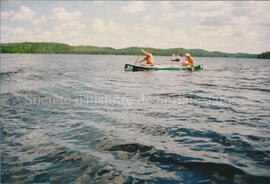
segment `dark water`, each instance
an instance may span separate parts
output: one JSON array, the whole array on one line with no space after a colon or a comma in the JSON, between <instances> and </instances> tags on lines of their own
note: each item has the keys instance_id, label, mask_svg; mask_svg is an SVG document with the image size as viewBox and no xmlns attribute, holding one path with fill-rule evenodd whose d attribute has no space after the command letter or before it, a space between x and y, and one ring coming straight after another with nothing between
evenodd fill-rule
<instances>
[{"instance_id":1,"label":"dark water","mask_svg":"<svg viewBox=\"0 0 270 184\"><path fill-rule=\"evenodd\" d=\"M0 97L1 105L1 183L195 183L270 183L270 60L217 58L196 58L197 63L204 64L204 70L192 74L182 71L126 72L123 69L125 63L133 63L135 56L52 55L16 55L2 54L1 59L1 71L0 75L1 89ZM155 57L156 62L166 64L167 57Z\"/></svg>"}]
</instances>

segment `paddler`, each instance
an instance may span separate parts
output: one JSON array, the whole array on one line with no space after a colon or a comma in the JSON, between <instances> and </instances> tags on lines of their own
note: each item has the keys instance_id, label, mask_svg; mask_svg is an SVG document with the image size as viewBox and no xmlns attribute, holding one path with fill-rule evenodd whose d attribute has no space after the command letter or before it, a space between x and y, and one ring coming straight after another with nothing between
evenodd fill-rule
<instances>
[{"instance_id":1,"label":"paddler","mask_svg":"<svg viewBox=\"0 0 270 184\"><path fill-rule=\"evenodd\" d=\"M168 60L170 61L174 61L175 59L175 54L172 54L172 57Z\"/></svg>"},{"instance_id":2,"label":"paddler","mask_svg":"<svg viewBox=\"0 0 270 184\"><path fill-rule=\"evenodd\" d=\"M176 57L175 54L173 54L169 61L171 62L172 61L180 61L180 53L179 55L178 53Z\"/></svg>"},{"instance_id":3,"label":"paddler","mask_svg":"<svg viewBox=\"0 0 270 184\"><path fill-rule=\"evenodd\" d=\"M135 64L138 63L142 63L143 61L147 61L147 63L145 64L141 64L141 66L154 66L154 62L152 54L151 54L147 52L142 49L141 48L141 52L144 54L145 54L146 57L143 59L135 62Z\"/></svg>"},{"instance_id":4,"label":"paddler","mask_svg":"<svg viewBox=\"0 0 270 184\"><path fill-rule=\"evenodd\" d=\"M181 57L180 59L180 54L177 54L176 58L175 59L176 61L180 61Z\"/></svg>"},{"instance_id":5,"label":"paddler","mask_svg":"<svg viewBox=\"0 0 270 184\"><path fill-rule=\"evenodd\" d=\"M186 53L186 56L185 61L184 61L180 64L183 66L189 66L193 69L191 70L194 71L194 67L195 63L193 58L191 57L189 53Z\"/></svg>"}]
</instances>

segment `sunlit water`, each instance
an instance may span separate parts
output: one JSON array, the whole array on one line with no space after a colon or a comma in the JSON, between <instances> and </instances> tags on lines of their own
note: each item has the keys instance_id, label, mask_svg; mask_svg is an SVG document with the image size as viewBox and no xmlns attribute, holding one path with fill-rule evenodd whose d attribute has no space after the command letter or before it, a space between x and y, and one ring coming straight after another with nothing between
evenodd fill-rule
<instances>
[{"instance_id":1,"label":"sunlit water","mask_svg":"<svg viewBox=\"0 0 270 184\"><path fill-rule=\"evenodd\" d=\"M270 183L270 60L219 58L196 58L196 63L204 64L204 70L192 73L182 71L124 72L124 63L134 63L136 56L57 55L32 55L2 54L0 79L1 85L0 101L1 141L1 183L225 183ZM155 57L155 63L168 65L168 57Z\"/></svg>"}]
</instances>

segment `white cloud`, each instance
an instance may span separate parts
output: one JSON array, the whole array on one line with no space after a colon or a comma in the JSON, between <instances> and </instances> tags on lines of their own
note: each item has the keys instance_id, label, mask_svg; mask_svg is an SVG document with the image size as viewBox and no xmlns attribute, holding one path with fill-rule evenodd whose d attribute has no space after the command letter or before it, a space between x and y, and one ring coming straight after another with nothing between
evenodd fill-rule
<instances>
[{"instance_id":1,"label":"white cloud","mask_svg":"<svg viewBox=\"0 0 270 184\"><path fill-rule=\"evenodd\" d=\"M161 7L165 9L166 10L172 10L173 8L172 4L170 3L172 2L166 1L162 1L161 3Z\"/></svg>"},{"instance_id":2,"label":"white cloud","mask_svg":"<svg viewBox=\"0 0 270 184\"><path fill-rule=\"evenodd\" d=\"M262 48L261 45L267 45L267 37L268 33L263 27L259 27L255 29L253 25L245 24L247 23L241 24L240 23L233 26L229 25L219 26L213 26L199 25L192 28L193 40L197 40L197 44L200 48L204 48L210 50L216 50L230 52L241 52L258 53L258 48Z\"/></svg>"},{"instance_id":3,"label":"white cloud","mask_svg":"<svg viewBox=\"0 0 270 184\"><path fill-rule=\"evenodd\" d=\"M78 20L72 20L74 21L66 22L65 22L59 25L60 27L66 29L66 31L79 30L83 30L86 26L85 24Z\"/></svg>"},{"instance_id":4,"label":"white cloud","mask_svg":"<svg viewBox=\"0 0 270 184\"><path fill-rule=\"evenodd\" d=\"M92 26L95 32L105 32L106 31L106 27L104 21L103 20L99 18L95 18L93 21L93 22Z\"/></svg>"},{"instance_id":5,"label":"white cloud","mask_svg":"<svg viewBox=\"0 0 270 184\"><path fill-rule=\"evenodd\" d=\"M19 12L16 13L11 19L11 20L16 21L23 21L32 20L36 13L30 9L31 8L25 6L21 6Z\"/></svg>"},{"instance_id":6,"label":"white cloud","mask_svg":"<svg viewBox=\"0 0 270 184\"><path fill-rule=\"evenodd\" d=\"M139 31L143 30L145 26L141 26L141 25L136 24L134 25L133 26L133 30L135 31Z\"/></svg>"},{"instance_id":7,"label":"white cloud","mask_svg":"<svg viewBox=\"0 0 270 184\"><path fill-rule=\"evenodd\" d=\"M183 7L180 9L183 9L190 13L191 16L196 19L203 19L209 17L214 17L226 15L229 16L232 14L232 2L216 1L208 1L206 2L200 1L196 2L183 2Z\"/></svg>"},{"instance_id":8,"label":"white cloud","mask_svg":"<svg viewBox=\"0 0 270 184\"><path fill-rule=\"evenodd\" d=\"M145 32L146 30L146 34L147 33L152 36L163 36L167 34L169 34L169 32L167 28L164 28L155 26L151 26L151 27L146 28Z\"/></svg>"},{"instance_id":9,"label":"white cloud","mask_svg":"<svg viewBox=\"0 0 270 184\"><path fill-rule=\"evenodd\" d=\"M32 30L28 30L22 27L16 26L18 27L1 26L1 41L4 42L16 42L31 41L32 36L33 34Z\"/></svg>"},{"instance_id":10,"label":"white cloud","mask_svg":"<svg viewBox=\"0 0 270 184\"><path fill-rule=\"evenodd\" d=\"M150 21L152 19L153 15L151 14L149 14L144 16L140 19L143 21Z\"/></svg>"},{"instance_id":11,"label":"white cloud","mask_svg":"<svg viewBox=\"0 0 270 184\"><path fill-rule=\"evenodd\" d=\"M133 26L133 30L137 35L141 35L138 37L130 37L131 41L130 45L132 45L132 43L137 43L137 45L153 47L160 48L184 47L185 46L190 42L190 40L183 30L179 29L170 29L159 26L149 25L142 25L136 24Z\"/></svg>"},{"instance_id":12,"label":"white cloud","mask_svg":"<svg viewBox=\"0 0 270 184\"><path fill-rule=\"evenodd\" d=\"M25 28L20 27L16 27L13 32L16 34L21 34L19 35L27 34L27 30L23 29Z\"/></svg>"},{"instance_id":13,"label":"white cloud","mask_svg":"<svg viewBox=\"0 0 270 184\"><path fill-rule=\"evenodd\" d=\"M194 10L192 11L191 14L193 17L201 18L214 17L225 15L230 15L232 14L228 12L231 11L225 8L227 7L223 8L221 11L221 9L217 9L213 8L213 10L205 11L207 9L203 9L203 7L200 11Z\"/></svg>"},{"instance_id":14,"label":"white cloud","mask_svg":"<svg viewBox=\"0 0 270 184\"><path fill-rule=\"evenodd\" d=\"M110 21L107 23L105 23L102 19L98 18L95 18L93 21L92 27L94 31L94 32L98 33L115 34L122 35L126 35L128 32L127 28L124 25L118 24L112 21Z\"/></svg>"},{"instance_id":15,"label":"white cloud","mask_svg":"<svg viewBox=\"0 0 270 184\"><path fill-rule=\"evenodd\" d=\"M1 19L3 19L3 20L7 19L13 15L14 13L14 11L12 10L10 11L1 12Z\"/></svg>"},{"instance_id":16,"label":"white cloud","mask_svg":"<svg viewBox=\"0 0 270 184\"><path fill-rule=\"evenodd\" d=\"M110 32L120 34L120 35L127 34L127 30L125 26L121 25L111 21L109 21L107 25L107 30L110 30Z\"/></svg>"},{"instance_id":17,"label":"white cloud","mask_svg":"<svg viewBox=\"0 0 270 184\"><path fill-rule=\"evenodd\" d=\"M169 30L167 28L155 26L145 25L139 25L137 24L133 26L133 30L137 32L140 31L142 32L139 34L144 35L146 33L149 38L149 36L151 37L164 36L169 33Z\"/></svg>"},{"instance_id":18,"label":"white cloud","mask_svg":"<svg viewBox=\"0 0 270 184\"><path fill-rule=\"evenodd\" d=\"M87 33L93 35L90 37L88 37L88 44L103 46L108 46L118 48L122 47L124 45L128 45L131 39L131 33L127 26L116 22L111 20L107 21L102 20L104 19L98 18L94 18L91 22L90 26Z\"/></svg>"},{"instance_id":19,"label":"white cloud","mask_svg":"<svg viewBox=\"0 0 270 184\"><path fill-rule=\"evenodd\" d=\"M78 19L81 17L82 13L80 11L70 12L66 10L66 9L62 7L57 7L59 8L53 8L52 11L52 16L49 18L52 20L59 21L63 21L61 22L65 21L66 22Z\"/></svg>"},{"instance_id":20,"label":"white cloud","mask_svg":"<svg viewBox=\"0 0 270 184\"><path fill-rule=\"evenodd\" d=\"M255 24L263 26L270 26L270 18L269 14L270 10L270 6L269 2L249 2L249 5L252 7L250 12L249 16L248 16L253 25Z\"/></svg>"},{"instance_id":21,"label":"white cloud","mask_svg":"<svg viewBox=\"0 0 270 184\"><path fill-rule=\"evenodd\" d=\"M176 18L184 15L186 13L183 11L175 13L167 13L162 15L160 20L163 21L171 21Z\"/></svg>"},{"instance_id":22,"label":"white cloud","mask_svg":"<svg viewBox=\"0 0 270 184\"><path fill-rule=\"evenodd\" d=\"M92 1L96 4L101 5L105 3L105 1L101 1L97 0L98 1Z\"/></svg>"},{"instance_id":23,"label":"white cloud","mask_svg":"<svg viewBox=\"0 0 270 184\"><path fill-rule=\"evenodd\" d=\"M55 41L62 42L66 42L66 37L65 32L62 28L58 27L54 27L52 30L52 31L54 34Z\"/></svg>"},{"instance_id":24,"label":"white cloud","mask_svg":"<svg viewBox=\"0 0 270 184\"><path fill-rule=\"evenodd\" d=\"M269 48L266 43L270 41L268 35L270 28L270 16L266 16L270 11L270 4L265 2L215 2L206 7L202 5L201 7L195 6L192 7L191 15L199 20L199 24L196 25L192 28L193 38L198 41L197 45L202 48L213 50L217 50L231 52L239 52L240 49L242 53L243 52L258 53L261 48ZM223 9L217 7L222 4ZM209 10L213 9L213 11Z\"/></svg>"},{"instance_id":25,"label":"white cloud","mask_svg":"<svg viewBox=\"0 0 270 184\"><path fill-rule=\"evenodd\" d=\"M1 38L0 36L1 40L1 43L10 42L12 41L9 36L9 35L14 29L11 28L7 26L1 25L1 32L0 30Z\"/></svg>"},{"instance_id":26,"label":"white cloud","mask_svg":"<svg viewBox=\"0 0 270 184\"><path fill-rule=\"evenodd\" d=\"M52 39L53 33L50 31L45 31L47 30L43 31L40 33L35 35L34 39L36 40L34 41L50 41Z\"/></svg>"},{"instance_id":27,"label":"white cloud","mask_svg":"<svg viewBox=\"0 0 270 184\"><path fill-rule=\"evenodd\" d=\"M144 10L146 6L145 2L141 1L131 1L128 5L121 8L122 11L129 13L136 13L140 12Z\"/></svg>"},{"instance_id":28,"label":"white cloud","mask_svg":"<svg viewBox=\"0 0 270 184\"><path fill-rule=\"evenodd\" d=\"M266 25L270 25L270 16L266 16L270 11L270 7L269 3L265 2L244 2L240 1L234 2L221 2L208 2L207 5L200 4L204 2L199 2L195 5L188 8L191 15L201 21L202 25L217 26L229 25L234 26L240 24Z\"/></svg>"},{"instance_id":29,"label":"white cloud","mask_svg":"<svg viewBox=\"0 0 270 184\"><path fill-rule=\"evenodd\" d=\"M36 26L42 24L46 23L47 19L44 15L39 18L32 21L32 24Z\"/></svg>"},{"instance_id":30,"label":"white cloud","mask_svg":"<svg viewBox=\"0 0 270 184\"><path fill-rule=\"evenodd\" d=\"M192 30L193 33L201 36L206 37L212 40L212 39L216 39L220 37L226 37L233 36L233 29L229 26L211 26L203 25L200 25L193 27Z\"/></svg>"},{"instance_id":31,"label":"white cloud","mask_svg":"<svg viewBox=\"0 0 270 184\"><path fill-rule=\"evenodd\" d=\"M57 26L53 29L56 29L59 34L57 34L57 38L59 36L64 39L65 38L69 40L70 40L70 37L76 35L81 34L78 32L82 32L86 26L86 24L82 21L81 16L82 18L82 12L80 11L69 11L62 7L52 8L52 14L49 18L49 20L54 21L52 22L57 24ZM62 36L61 35L61 34L65 36L64 37Z\"/></svg>"}]
</instances>

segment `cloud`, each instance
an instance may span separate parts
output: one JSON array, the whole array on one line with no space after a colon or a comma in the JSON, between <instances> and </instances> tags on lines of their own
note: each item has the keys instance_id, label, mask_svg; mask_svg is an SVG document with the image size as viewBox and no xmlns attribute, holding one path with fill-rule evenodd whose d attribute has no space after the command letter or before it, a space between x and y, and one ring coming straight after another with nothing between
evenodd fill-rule
<instances>
[{"instance_id":1,"label":"cloud","mask_svg":"<svg viewBox=\"0 0 270 184\"><path fill-rule=\"evenodd\" d=\"M146 5L145 2L141 1L131 1L128 5L121 8L121 10L127 13L137 13L142 11L145 10Z\"/></svg>"},{"instance_id":2,"label":"cloud","mask_svg":"<svg viewBox=\"0 0 270 184\"><path fill-rule=\"evenodd\" d=\"M149 14L144 16L140 19L143 21L150 21L152 19L153 15L151 14Z\"/></svg>"},{"instance_id":3,"label":"cloud","mask_svg":"<svg viewBox=\"0 0 270 184\"><path fill-rule=\"evenodd\" d=\"M264 2L230 2L232 3L226 5L224 9L220 10L219 12L215 10L215 11L210 14L209 13L206 17L206 11L198 12L192 15L197 16L201 19L201 25L216 26L230 25L231 26L243 25L258 26L270 26L270 16L264 16L270 13L270 6Z\"/></svg>"},{"instance_id":4,"label":"cloud","mask_svg":"<svg viewBox=\"0 0 270 184\"><path fill-rule=\"evenodd\" d=\"M270 16L264 16L270 13L270 6L268 2L242 2L238 1L236 2L232 2L211 2L207 3L207 6L200 3L199 1L197 5L189 7L189 12L191 12L192 17L196 18L200 21L201 25L212 26L223 26L225 25L236 26L240 24L245 25L270 26ZM223 7L222 9L219 7Z\"/></svg>"},{"instance_id":5,"label":"cloud","mask_svg":"<svg viewBox=\"0 0 270 184\"><path fill-rule=\"evenodd\" d=\"M146 32L148 39L150 35L152 37L163 36L169 33L169 30L167 28L155 26L149 25L139 25L137 24L133 26L133 30L137 32L140 31L141 31L141 35L145 34Z\"/></svg>"},{"instance_id":6,"label":"cloud","mask_svg":"<svg viewBox=\"0 0 270 184\"><path fill-rule=\"evenodd\" d=\"M129 44L134 46L134 42L137 46L149 47L162 48L173 48L190 46L190 39L183 30L179 29L171 29L165 28L161 26L153 25L135 24L132 28L133 32L137 35L141 35L139 37L131 36L129 40L130 42Z\"/></svg>"},{"instance_id":7,"label":"cloud","mask_svg":"<svg viewBox=\"0 0 270 184\"><path fill-rule=\"evenodd\" d=\"M92 26L95 32L105 32L106 31L106 27L104 21L103 20L99 18L95 18L93 21L93 22Z\"/></svg>"},{"instance_id":8,"label":"cloud","mask_svg":"<svg viewBox=\"0 0 270 184\"><path fill-rule=\"evenodd\" d=\"M3 20L7 19L13 15L14 13L14 11L13 10L9 11L1 12L1 19Z\"/></svg>"},{"instance_id":9,"label":"cloud","mask_svg":"<svg viewBox=\"0 0 270 184\"><path fill-rule=\"evenodd\" d=\"M13 41L9 36L9 35L14 29L10 27L2 25L1 24L1 28L0 35L1 33L0 39L1 37L1 43L9 42Z\"/></svg>"},{"instance_id":10,"label":"cloud","mask_svg":"<svg viewBox=\"0 0 270 184\"><path fill-rule=\"evenodd\" d=\"M241 1L243 2L239 1L233 1L231 2L232 10L232 15L237 16L244 16L249 15L251 11L254 11L251 9L254 9L254 6L250 6L251 4L252 3Z\"/></svg>"},{"instance_id":11,"label":"cloud","mask_svg":"<svg viewBox=\"0 0 270 184\"><path fill-rule=\"evenodd\" d=\"M94 32L90 34L92 35L92 37L88 37L88 44L96 45L101 46L111 47L118 48L123 47L124 44L126 46L129 41L130 43L130 39L125 34L123 35L115 33L110 32L98 33Z\"/></svg>"},{"instance_id":12,"label":"cloud","mask_svg":"<svg viewBox=\"0 0 270 184\"><path fill-rule=\"evenodd\" d=\"M225 16L224 14L224 16L220 16L210 17L205 18L202 20L201 25L212 26L216 26L231 25L233 24L233 17L232 17L228 15Z\"/></svg>"},{"instance_id":13,"label":"cloud","mask_svg":"<svg viewBox=\"0 0 270 184\"><path fill-rule=\"evenodd\" d=\"M110 21L107 23L105 23L102 19L98 18L95 18L93 21L92 27L94 31L94 32L98 33L115 34L122 35L126 35L128 32L127 28L124 25L118 24L112 21Z\"/></svg>"},{"instance_id":14,"label":"cloud","mask_svg":"<svg viewBox=\"0 0 270 184\"><path fill-rule=\"evenodd\" d=\"M70 12L66 10L66 9L62 7L57 7L59 8L53 8L52 11L52 16L50 18L51 20L60 21L64 21L66 22L78 19L81 17L82 13L79 11Z\"/></svg>"},{"instance_id":15,"label":"cloud","mask_svg":"<svg viewBox=\"0 0 270 184\"><path fill-rule=\"evenodd\" d=\"M127 30L125 26L121 25L111 21L109 21L107 25L107 29L111 31L109 32L120 34L120 35L127 34Z\"/></svg>"},{"instance_id":16,"label":"cloud","mask_svg":"<svg viewBox=\"0 0 270 184\"><path fill-rule=\"evenodd\" d=\"M99 0L97 1L92 1L96 4L101 5L105 3L105 1L101 1Z\"/></svg>"},{"instance_id":17,"label":"cloud","mask_svg":"<svg viewBox=\"0 0 270 184\"><path fill-rule=\"evenodd\" d=\"M200 48L204 48L210 50L217 50L229 52L241 52L258 53L259 48L270 48L266 47L270 40L268 37L269 27L268 30L261 26L255 26L256 28L255 30L254 25L247 23L248 19L243 19L237 22L238 23L234 25L212 26L214 25L209 26L205 25L198 25L192 28L193 40L197 40L197 44ZM264 47L261 46L264 45Z\"/></svg>"},{"instance_id":18,"label":"cloud","mask_svg":"<svg viewBox=\"0 0 270 184\"><path fill-rule=\"evenodd\" d=\"M169 13L163 14L160 19L160 20L165 22L166 21L171 21L176 18L184 15L186 13L183 11L175 13Z\"/></svg>"},{"instance_id":19,"label":"cloud","mask_svg":"<svg viewBox=\"0 0 270 184\"><path fill-rule=\"evenodd\" d=\"M16 26L18 27L1 26L1 41L4 42L17 42L30 41L32 33L32 31L30 30L28 30L23 27Z\"/></svg>"},{"instance_id":20,"label":"cloud","mask_svg":"<svg viewBox=\"0 0 270 184\"><path fill-rule=\"evenodd\" d=\"M66 22L65 22L59 25L60 27L66 29L66 31L73 30L83 30L86 26L87 25L82 22L78 20L72 20L74 21Z\"/></svg>"},{"instance_id":21,"label":"cloud","mask_svg":"<svg viewBox=\"0 0 270 184\"><path fill-rule=\"evenodd\" d=\"M83 31L86 26L86 24L82 21L81 16L82 18L82 12L80 11L69 11L62 7L52 8L52 14L49 18L49 20L50 20L57 24L56 28L55 28L57 31L66 36L65 38L70 39L69 37L72 36L80 34L78 33L82 31ZM60 36L60 33L59 34L58 36Z\"/></svg>"},{"instance_id":22,"label":"cloud","mask_svg":"<svg viewBox=\"0 0 270 184\"><path fill-rule=\"evenodd\" d=\"M21 27L16 27L13 32L16 34L21 34L19 35L27 34L27 30Z\"/></svg>"},{"instance_id":23,"label":"cloud","mask_svg":"<svg viewBox=\"0 0 270 184\"><path fill-rule=\"evenodd\" d=\"M38 32L35 36L34 34L34 40L37 41L50 41L52 39L53 35L54 34L50 31L45 30L45 31Z\"/></svg>"},{"instance_id":24,"label":"cloud","mask_svg":"<svg viewBox=\"0 0 270 184\"><path fill-rule=\"evenodd\" d=\"M16 13L11 19L11 20L16 21L23 21L32 20L36 13L30 9L31 8L25 6L21 6L19 12Z\"/></svg>"},{"instance_id":25,"label":"cloud","mask_svg":"<svg viewBox=\"0 0 270 184\"><path fill-rule=\"evenodd\" d=\"M126 25L120 24L112 20L106 21L100 18L94 18L91 22L89 29L87 34L91 34L92 36L88 38L88 43L95 45L103 46L107 46L119 48L123 45L127 45L130 41L131 32L130 31Z\"/></svg>"},{"instance_id":26,"label":"cloud","mask_svg":"<svg viewBox=\"0 0 270 184\"><path fill-rule=\"evenodd\" d=\"M199 19L203 19L209 17L213 17L225 15L231 15L232 7L231 2L213 1L207 1L207 3L198 1L199 2L194 3L190 2L183 2L184 9L194 18Z\"/></svg>"},{"instance_id":27,"label":"cloud","mask_svg":"<svg viewBox=\"0 0 270 184\"><path fill-rule=\"evenodd\" d=\"M4 26L1 32L1 41L4 42L26 42L24 41L33 42L46 42L50 41L51 43L52 41L59 42L67 42L67 34L65 31L55 32L55 29L53 28L49 30L39 28L31 29L32 28L26 29L27 28L16 26L18 27L12 27Z\"/></svg>"},{"instance_id":28,"label":"cloud","mask_svg":"<svg viewBox=\"0 0 270 184\"><path fill-rule=\"evenodd\" d=\"M224 3L223 1L223 9L218 8L214 5L205 8L202 6L198 12L191 14L199 20L199 24L195 25L192 29L193 39L196 39L198 47L204 48L210 50L217 50L231 52L242 52L257 53L261 50L265 50L270 49L269 44L268 44L270 40L268 35L270 31L270 16L266 16L270 11L270 6L269 2L230 2ZM208 13L209 8L213 8L214 12L210 11ZM192 10L196 9L194 6Z\"/></svg>"},{"instance_id":29,"label":"cloud","mask_svg":"<svg viewBox=\"0 0 270 184\"><path fill-rule=\"evenodd\" d=\"M44 16L42 16L39 18L32 21L32 24L36 26L42 24L46 23L47 19L47 17L43 15Z\"/></svg>"},{"instance_id":30,"label":"cloud","mask_svg":"<svg viewBox=\"0 0 270 184\"><path fill-rule=\"evenodd\" d=\"M150 26L152 27L149 27L145 29L146 33L147 33L152 36L158 36L156 37L160 36L163 36L167 34L169 34L169 32L167 28L163 28L155 26Z\"/></svg>"},{"instance_id":31,"label":"cloud","mask_svg":"<svg viewBox=\"0 0 270 184\"><path fill-rule=\"evenodd\" d=\"M162 5L160 6L166 10L172 10L173 8L172 4L170 3L172 2L166 1L162 1L160 5Z\"/></svg>"},{"instance_id":32,"label":"cloud","mask_svg":"<svg viewBox=\"0 0 270 184\"><path fill-rule=\"evenodd\" d=\"M270 11L270 6L269 2L249 2L249 6L253 7L252 8L250 12L249 16L248 16L253 25L255 24L263 26L270 26L270 16L268 16Z\"/></svg>"},{"instance_id":33,"label":"cloud","mask_svg":"<svg viewBox=\"0 0 270 184\"><path fill-rule=\"evenodd\" d=\"M229 26L212 26L202 25L198 25L192 28L192 33L195 34L205 37L215 39L219 37L226 37L233 36L233 29Z\"/></svg>"}]
</instances>

